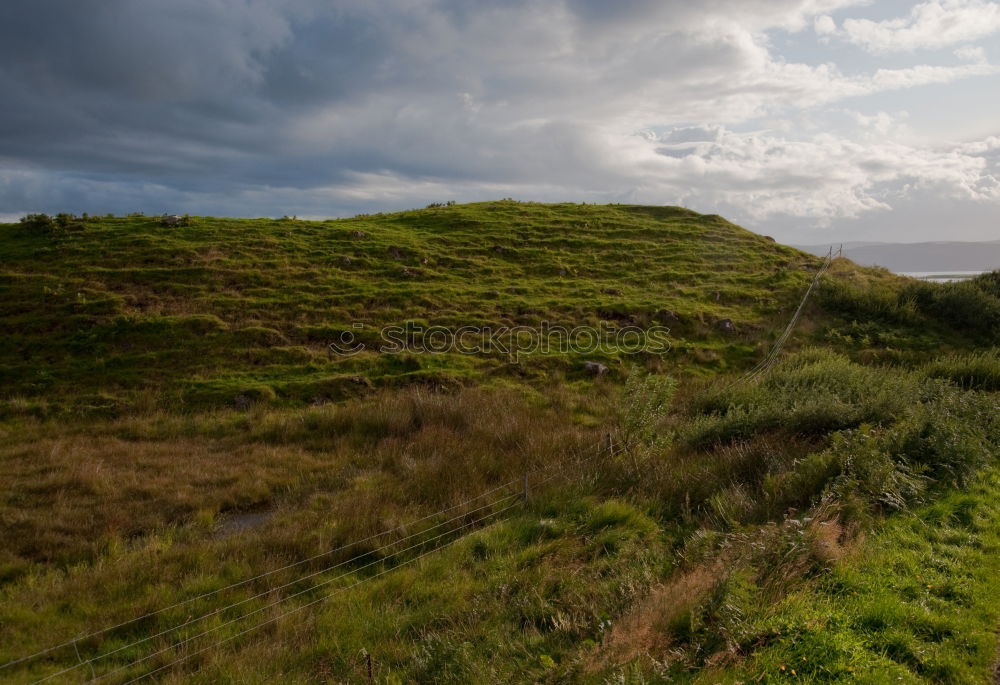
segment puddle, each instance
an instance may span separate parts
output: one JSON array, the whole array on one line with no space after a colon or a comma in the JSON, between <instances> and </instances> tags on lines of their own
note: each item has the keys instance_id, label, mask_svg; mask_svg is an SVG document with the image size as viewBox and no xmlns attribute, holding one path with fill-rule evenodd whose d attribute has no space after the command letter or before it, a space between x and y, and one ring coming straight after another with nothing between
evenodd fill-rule
<instances>
[{"instance_id":1,"label":"puddle","mask_svg":"<svg viewBox=\"0 0 1000 685\"><path fill-rule=\"evenodd\" d=\"M217 525L213 537L218 538L224 538L239 534L260 527L272 516L272 512L252 512L247 513L227 515L222 518Z\"/></svg>"}]
</instances>

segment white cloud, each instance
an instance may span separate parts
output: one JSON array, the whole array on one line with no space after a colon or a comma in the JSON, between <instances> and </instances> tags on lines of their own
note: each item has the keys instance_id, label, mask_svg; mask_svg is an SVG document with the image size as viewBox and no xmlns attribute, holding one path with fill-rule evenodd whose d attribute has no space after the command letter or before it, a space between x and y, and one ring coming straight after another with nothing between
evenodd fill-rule
<instances>
[{"instance_id":1,"label":"white cloud","mask_svg":"<svg viewBox=\"0 0 1000 685\"><path fill-rule=\"evenodd\" d=\"M930 0L914 6L907 16L883 21L874 21L866 19L844 19L840 33L845 40L858 45L875 54L913 51L919 49L937 49L960 43L976 41L1000 30L1000 4L981 0Z\"/></svg>"},{"instance_id":2,"label":"white cloud","mask_svg":"<svg viewBox=\"0 0 1000 685\"><path fill-rule=\"evenodd\" d=\"M814 20L814 29L816 33L822 36L836 34L837 28L835 21L828 15L821 15Z\"/></svg>"},{"instance_id":3,"label":"white cloud","mask_svg":"<svg viewBox=\"0 0 1000 685\"><path fill-rule=\"evenodd\" d=\"M984 63L988 62L985 50L982 46L963 46L954 50L954 54L959 58L966 61L977 63Z\"/></svg>"},{"instance_id":4,"label":"white cloud","mask_svg":"<svg viewBox=\"0 0 1000 685\"><path fill-rule=\"evenodd\" d=\"M862 141L825 134L804 141L766 134L743 134L722 129L705 130L699 143L696 129L669 133L658 151L665 161L656 180L663 188L688 186L687 196L692 202L728 206L738 213L759 220L781 214L828 221L854 217L874 210L889 210L895 200L913 192L931 193L941 197L1000 203L1000 181L985 154L1000 149L1000 138L952 147L922 148L889 141ZM857 115L864 125L884 125L890 118L882 113L869 118Z\"/></svg>"}]
</instances>

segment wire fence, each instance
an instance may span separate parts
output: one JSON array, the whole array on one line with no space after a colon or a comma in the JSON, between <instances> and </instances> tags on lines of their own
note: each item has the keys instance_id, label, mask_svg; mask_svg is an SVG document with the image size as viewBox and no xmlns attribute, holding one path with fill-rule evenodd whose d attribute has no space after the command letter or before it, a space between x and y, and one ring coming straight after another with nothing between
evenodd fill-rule
<instances>
[{"instance_id":1,"label":"wire fence","mask_svg":"<svg viewBox=\"0 0 1000 685\"><path fill-rule=\"evenodd\" d=\"M197 595L130 619L51 646L0 665L0 671L36 660L64 649L72 649L77 662L29 682L38 685L80 670L91 675L85 683L99 683L132 671L146 662L186 647L192 643L299 598L306 599L320 589L349 577L373 571L379 565L387 567L235 634L124 682L132 682L147 677L199 654L236 639L283 617L319 603L333 596L453 544L488 520L498 520L528 499L530 493L598 458L615 452L615 447L609 443L598 443L591 454L574 454L565 462L549 468L530 471L521 479L513 479L457 504L388 530L250 577L215 590ZM422 523L428 524L419 530L382 545L301 575L289 581L269 586L260 592L87 658L83 658L79 649L81 643L167 612L223 593L391 535L412 529ZM211 619L224 617L237 608L302 584L314 580L309 586L190 635L180 633ZM167 646L99 673L94 669L147 643L172 637L178 639ZM497 497L472 509L467 507L491 496ZM436 523L432 521L457 510L464 510ZM400 549L393 549L408 541L414 542ZM339 569L345 570L331 577L325 577Z\"/></svg>"},{"instance_id":2,"label":"wire fence","mask_svg":"<svg viewBox=\"0 0 1000 685\"><path fill-rule=\"evenodd\" d=\"M729 385L727 389L743 383L752 383L764 376L776 363L784 346L787 342L799 321L809 298L822 278L827 272L835 258L832 245L817 271L788 323L774 343L768 353L760 362ZM837 255L842 254L842 247Z\"/></svg>"}]
</instances>

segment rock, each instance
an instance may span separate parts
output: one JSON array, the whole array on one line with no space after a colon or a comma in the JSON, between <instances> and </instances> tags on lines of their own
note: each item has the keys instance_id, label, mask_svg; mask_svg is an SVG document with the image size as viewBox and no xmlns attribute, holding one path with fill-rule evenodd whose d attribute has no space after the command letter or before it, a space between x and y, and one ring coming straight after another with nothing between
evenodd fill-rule
<instances>
[{"instance_id":1,"label":"rock","mask_svg":"<svg viewBox=\"0 0 1000 685\"><path fill-rule=\"evenodd\" d=\"M402 251L398 248L394 246L390 246L387 250L388 254L393 258L399 260L403 258Z\"/></svg>"},{"instance_id":2,"label":"rock","mask_svg":"<svg viewBox=\"0 0 1000 685\"><path fill-rule=\"evenodd\" d=\"M558 272L559 276L565 276L568 274L567 273L566 269L562 268L560 268Z\"/></svg>"},{"instance_id":3,"label":"rock","mask_svg":"<svg viewBox=\"0 0 1000 685\"><path fill-rule=\"evenodd\" d=\"M592 375L597 376L605 375L609 372L609 368L605 365L597 362L586 361L584 364L584 370Z\"/></svg>"},{"instance_id":4,"label":"rock","mask_svg":"<svg viewBox=\"0 0 1000 685\"><path fill-rule=\"evenodd\" d=\"M362 231L356 230L352 232L352 236L355 238L360 239L366 238L368 236Z\"/></svg>"},{"instance_id":5,"label":"rock","mask_svg":"<svg viewBox=\"0 0 1000 685\"><path fill-rule=\"evenodd\" d=\"M737 329L735 325L731 319L726 318L721 320L717 321L715 325L717 329L726 334L733 334L737 333Z\"/></svg>"},{"instance_id":6,"label":"rock","mask_svg":"<svg viewBox=\"0 0 1000 685\"><path fill-rule=\"evenodd\" d=\"M764 234L763 238L771 242L776 242L776 241L773 237L765 235Z\"/></svg>"},{"instance_id":7,"label":"rock","mask_svg":"<svg viewBox=\"0 0 1000 685\"><path fill-rule=\"evenodd\" d=\"M352 261L350 257L348 256L342 256L340 259L340 263L345 266L347 266L351 265Z\"/></svg>"},{"instance_id":8,"label":"rock","mask_svg":"<svg viewBox=\"0 0 1000 685\"><path fill-rule=\"evenodd\" d=\"M184 217L177 215L164 215L161 219L161 224L167 226L181 226L184 222Z\"/></svg>"},{"instance_id":9,"label":"rock","mask_svg":"<svg viewBox=\"0 0 1000 685\"><path fill-rule=\"evenodd\" d=\"M621 296L623 292L619 289L615 288L604 288L601 293L617 296Z\"/></svg>"},{"instance_id":10,"label":"rock","mask_svg":"<svg viewBox=\"0 0 1000 685\"><path fill-rule=\"evenodd\" d=\"M676 313L670 310L663 309L656 312L656 318L662 322L666 323L679 322L680 318Z\"/></svg>"}]
</instances>

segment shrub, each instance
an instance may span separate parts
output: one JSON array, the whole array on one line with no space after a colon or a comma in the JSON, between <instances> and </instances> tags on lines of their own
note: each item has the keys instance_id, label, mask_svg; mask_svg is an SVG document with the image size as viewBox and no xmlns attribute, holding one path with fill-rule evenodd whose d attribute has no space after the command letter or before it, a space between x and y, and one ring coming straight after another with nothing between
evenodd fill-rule
<instances>
[{"instance_id":1,"label":"shrub","mask_svg":"<svg viewBox=\"0 0 1000 685\"><path fill-rule=\"evenodd\" d=\"M824 309L849 319L865 321L873 320L903 324L916 322L916 312L907 298L902 296L899 291L887 285L871 285L867 287L852 284L844 280L823 279L817 291L817 300Z\"/></svg>"},{"instance_id":2,"label":"shrub","mask_svg":"<svg viewBox=\"0 0 1000 685\"><path fill-rule=\"evenodd\" d=\"M639 373L639 369L634 366L626 381L618 421L618 431L619 441L629 450L663 440L663 434L657 430L657 425L664 417L676 390L676 381L670 377Z\"/></svg>"},{"instance_id":3,"label":"shrub","mask_svg":"<svg viewBox=\"0 0 1000 685\"><path fill-rule=\"evenodd\" d=\"M56 224L51 217L43 213L38 213L34 214L28 214L20 219L20 224L25 227L31 229L41 232L50 232L54 230Z\"/></svg>"},{"instance_id":4,"label":"shrub","mask_svg":"<svg viewBox=\"0 0 1000 685\"><path fill-rule=\"evenodd\" d=\"M693 448L747 438L761 432L774 431L803 436L822 436L832 431L856 427L865 422L877 424L890 421L920 399L919 375L897 371L889 372L852 363L846 357L821 350L809 350L780 363L760 383L718 388L693 402L694 417L683 433L683 441Z\"/></svg>"},{"instance_id":5,"label":"shrub","mask_svg":"<svg viewBox=\"0 0 1000 685\"><path fill-rule=\"evenodd\" d=\"M924 373L931 378L945 379L965 389L992 391L1000 390L1000 351L993 349L988 351L983 351L966 354L954 355L936 360L924 367Z\"/></svg>"},{"instance_id":6,"label":"shrub","mask_svg":"<svg viewBox=\"0 0 1000 685\"><path fill-rule=\"evenodd\" d=\"M991 278L942 284L920 283L909 286L903 293L904 297L912 298L916 306L922 313L959 331L979 337L994 336L1000 329L1000 297L990 291L995 281Z\"/></svg>"},{"instance_id":7,"label":"shrub","mask_svg":"<svg viewBox=\"0 0 1000 685\"><path fill-rule=\"evenodd\" d=\"M838 280L827 280L822 282L816 297L825 310L851 319L910 325L918 325L937 322L961 333L979 338L996 335L1000 330L1000 272L991 272L966 281L947 283L915 282L899 289L886 284L861 286Z\"/></svg>"}]
</instances>

